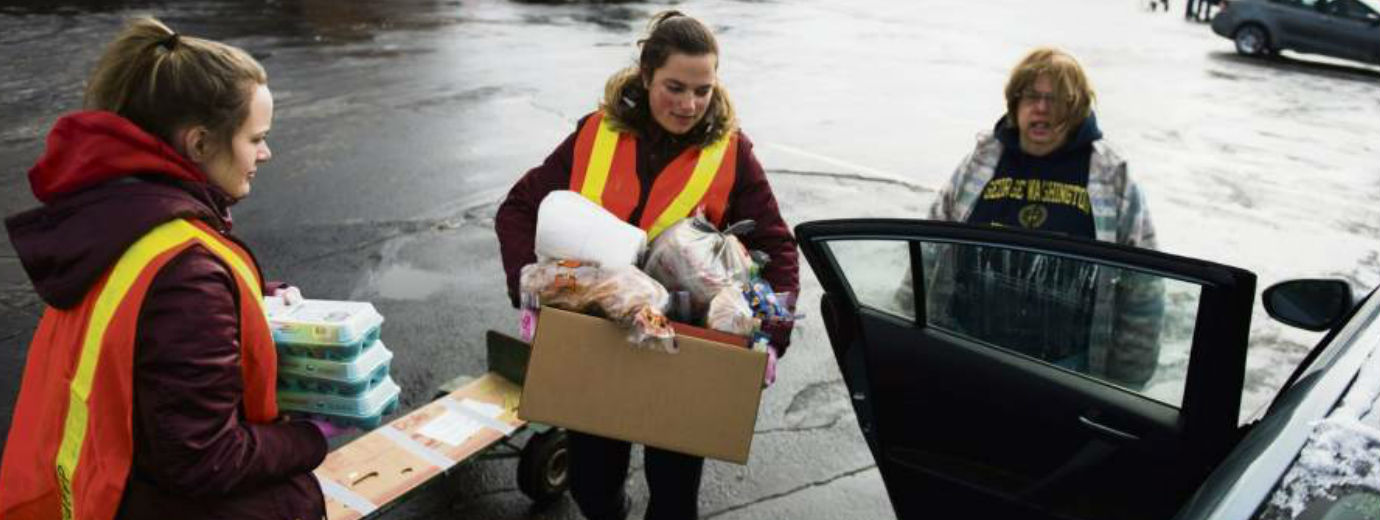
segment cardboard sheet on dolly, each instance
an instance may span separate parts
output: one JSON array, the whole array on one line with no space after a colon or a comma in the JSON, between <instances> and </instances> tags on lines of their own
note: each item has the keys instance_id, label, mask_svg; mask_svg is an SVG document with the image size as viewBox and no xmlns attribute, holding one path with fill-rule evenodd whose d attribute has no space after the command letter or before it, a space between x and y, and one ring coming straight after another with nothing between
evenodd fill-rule
<instances>
[{"instance_id":1,"label":"cardboard sheet on dolly","mask_svg":"<svg viewBox=\"0 0 1380 520\"><path fill-rule=\"evenodd\" d=\"M413 489L507 437L526 423L515 414L522 388L495 373L487 373L468 384L331 452L315 473L326 497L328 520L353 520L362 518L395 501Z\"/></svg>"}]
</instances>

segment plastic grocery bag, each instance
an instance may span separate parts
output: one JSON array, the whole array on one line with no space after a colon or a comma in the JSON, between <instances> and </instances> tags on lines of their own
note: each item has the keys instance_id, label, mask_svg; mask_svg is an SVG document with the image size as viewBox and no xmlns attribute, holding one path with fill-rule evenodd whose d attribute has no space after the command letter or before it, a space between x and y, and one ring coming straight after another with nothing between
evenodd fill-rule
<instances>
[{"instance_id":1,"label":"plastic grocery bag","mask_svg":"<svg viewBox=\"0 0 1380 520\"><path fill-rule=\"evenodd\" d=\"M724 287L710 302L705 320L707 328L741 336L750 336L758 329L759 323L743 292L733 287Z\"/></svg>"},{"instance_id":2,"label":"plastic grocery bag","mask_svg":"<svg viewBox=\"0 0 1380 520\"><path fill-rule=\"evenodd\" d=\"M643 347L668 352L675 352L674 332L664 314L669 302L669 295L664 287L641 271L631 266L609 267L604 268L567 260L546 260L523 267L519 286L522 292L534 294L541 304L581 313L605 317L630 328L630 341Z\"/></svg>"},{"instance_id":3,"label":"plastic grocery bag","mask_svg":"<svg viewBox=\"0 0 1380 520\"><path fill-rule=\"evenodd\" d=\"M692 314L697 324L706 316L711 300L727 287L740 291L749 283L753 262L746 249L734 234L749 232L753 225L752 221L743 221L720 233L702 214L697 212L695 216L684 219L668 227L652 242L644 267L647 274L673 292L684 291L689 292Z\"/></svg>"}]
</instances>

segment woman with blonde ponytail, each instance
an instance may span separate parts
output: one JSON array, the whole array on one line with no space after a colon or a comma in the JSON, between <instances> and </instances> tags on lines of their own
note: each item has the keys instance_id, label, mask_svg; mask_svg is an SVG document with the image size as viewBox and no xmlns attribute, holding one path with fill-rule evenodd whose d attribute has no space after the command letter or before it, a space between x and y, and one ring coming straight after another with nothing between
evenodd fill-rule
<instances>
[{"instance_id":1,"label":"woman with blonde ponytail","mask_svg":"<svg viewBox=\"0 0 1380 520\"><path fill-rule=\"evenodd\" d=\"M262 306L263 293L271 292L247 246L232 236L229 207L249 194L259 166L272 157L266 141L274 112L265 70L242 49L177 33L153 18L135 19L108 47L88 82L85 110L60 117L49 134L46 149L28 176L40 207L6 218L8 234L35 288L47 306L32 343L0 469L0 519L322 519L323 495L311 472L325 458L327 437L338 432L328 425L280 418L276 405L276 355Z\"/></svg>"},{"instance_id":2,"label":"woman with blonde ponytail","mask_svg":"<svg viewBox=\"0 0 1380 520\"><path fill-rule=\"evenodd\" d=\"M653 239L664 227L701 209L720 230L730 223L754 219L756 229L742 239L747 248L766 252L771 257L762 274L776 292L799 292L796 243L780 213L772 189L746 135L738 128L733 106L717 75L720 52L715 36L702 22L676 11L666 11L653 17L636 65L616 72L607 83L599 109L581 119L576 129L541 165L527 172L513 187L497 212L496 225L511 300L516 307L521 267L536 261L534 246L538 205L551 191L570 190L583 194L620 218L645 230ZM569 435L571 493L585 517L596 520L625 518L630 504L623 491L629 463L629 443L573 431ZM703 458L647 446L645 452L647 480L651 495L646 510L646 519L696 519ZM774 382L776 361L790 343L790 322L771 322L763 326L771 337L765 385Z\"/></svg>"}]
</instances>

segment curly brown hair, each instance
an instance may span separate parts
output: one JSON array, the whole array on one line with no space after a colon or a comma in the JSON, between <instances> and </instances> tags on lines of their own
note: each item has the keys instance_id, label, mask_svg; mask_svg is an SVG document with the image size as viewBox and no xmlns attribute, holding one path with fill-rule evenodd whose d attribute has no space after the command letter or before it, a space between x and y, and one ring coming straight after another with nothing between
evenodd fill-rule
<instances>
[{"instance_id":1,"label":"curly brown hair","mask_svg":"<svg viewBox=\"0 0 1380 520\"><path fill-rule=\"evenodd\" d=\"M1013 69L1005 88L1005 95L1007 106L1007 124L1014 128L1017 124L1018 107L1022 93L1033 86L1041 75L1048 77L1054 85L1054 94L1058 100L1055 105L1060 112L1069 122L1069 128L1077 128L1092 112L1092 106L1095 101L1095 94L1087 77L1078 61L1066 51L1050 47L1040 47L1029 52Z\"/></svg>"}]
</instances>

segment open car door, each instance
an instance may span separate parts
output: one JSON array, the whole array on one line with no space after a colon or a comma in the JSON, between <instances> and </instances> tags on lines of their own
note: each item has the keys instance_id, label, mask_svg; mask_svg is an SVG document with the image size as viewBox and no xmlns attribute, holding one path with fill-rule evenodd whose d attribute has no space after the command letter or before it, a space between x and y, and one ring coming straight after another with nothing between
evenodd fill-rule
<instances>
[{"instance_id":1,"label":"open car door","mask_svg":"<svg viewBox=\"0 0 1380 520\"><path fill-rule=\"evenodd\" d=\"M918 220L865 219L809 222L796 227L797 238L823 289L822 316L863 432L874 455L898 518L1168 518L1238 439L1238 418L1255 275L1240 269L1148 250L1027 232Z\"/></svg>"}]
</instances>

